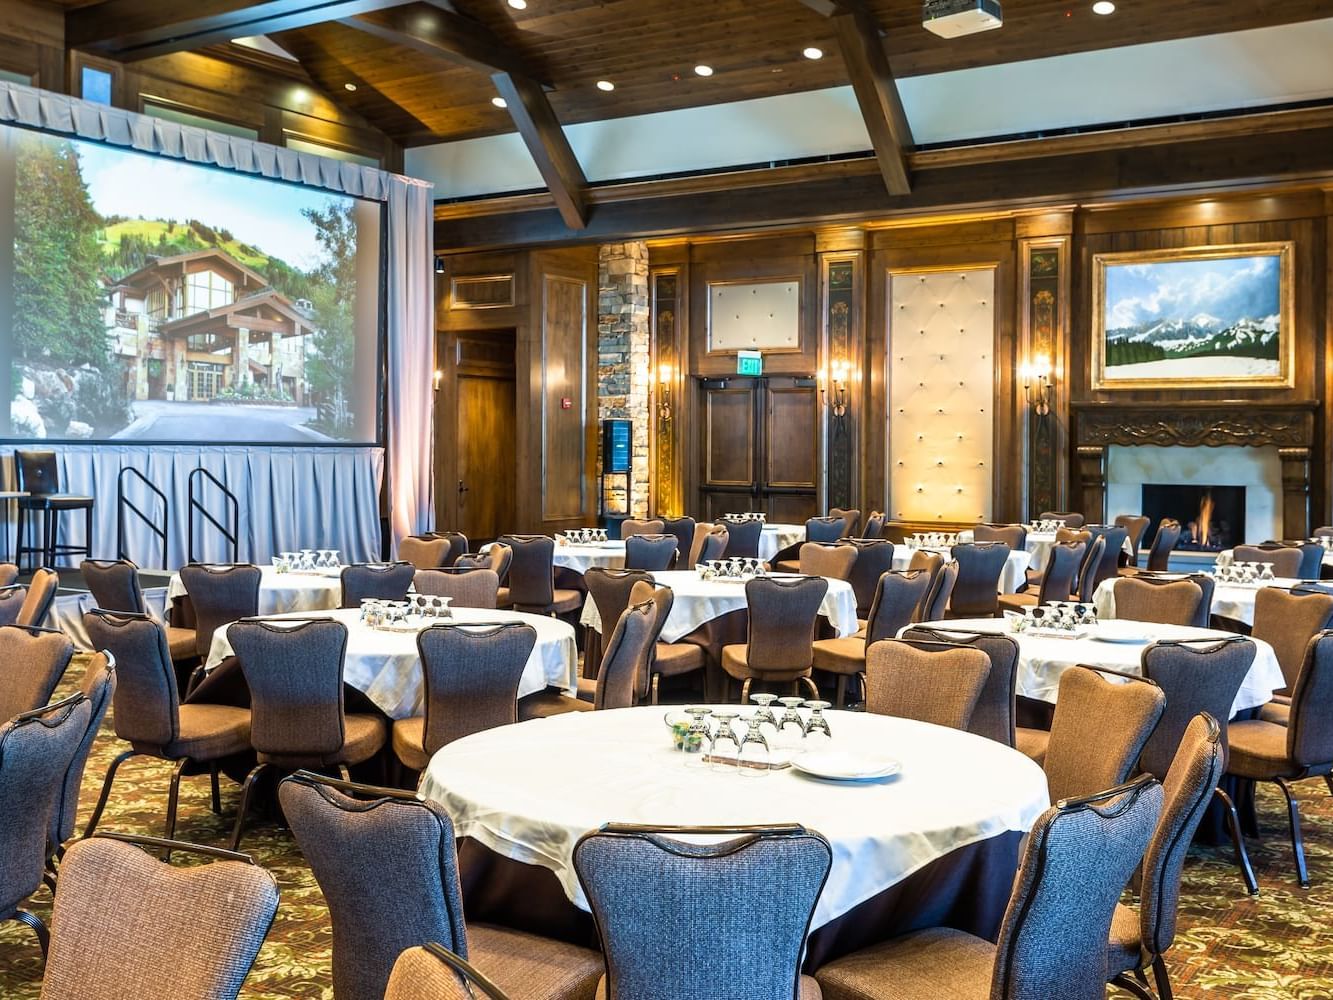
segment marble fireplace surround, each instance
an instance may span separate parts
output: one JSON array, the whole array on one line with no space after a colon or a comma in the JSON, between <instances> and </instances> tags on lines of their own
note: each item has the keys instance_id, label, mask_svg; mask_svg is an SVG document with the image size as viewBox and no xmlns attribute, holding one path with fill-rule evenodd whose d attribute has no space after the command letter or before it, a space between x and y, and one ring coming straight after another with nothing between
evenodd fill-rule
<instances>
[{"instance_id":1,"label":"marble fireplace surround","mask_svg":"<svg viewBox=\"0 0 1333 1000\"><path fill-rule=\"evenodd\" d=\"M1090 521L1107 519L1107 449L1114 446L1206 447L1236 446L1277 447L1281 471L1280 522L1282 539L1307 538L1310 532L1310 484L1317 401L1304 400L1285 403L1242 401L1076 402L1071 405L1071 439L1076 465L1074 509L1083 511Z\"/></svg>"}]
</instances>

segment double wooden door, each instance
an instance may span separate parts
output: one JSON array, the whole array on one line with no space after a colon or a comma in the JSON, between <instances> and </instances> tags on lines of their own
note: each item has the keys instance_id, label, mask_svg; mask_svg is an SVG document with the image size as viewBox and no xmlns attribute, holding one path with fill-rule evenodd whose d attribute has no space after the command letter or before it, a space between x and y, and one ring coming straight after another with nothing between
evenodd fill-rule
<instances>
[{"instance_id":1,"label":"double wooden door","mask_svg":"<svg viewBox=\"0 0 1333 1000\"><path fill-rule=\"evenodd\" d=\"M713 519L729 512L764 511L772 521L800 523L819 513L820 443L821 406L814 378L766 377L700 380L698 396L702 434L699 477L699 511L702 518Z\"/></svg>"}]
</instances>

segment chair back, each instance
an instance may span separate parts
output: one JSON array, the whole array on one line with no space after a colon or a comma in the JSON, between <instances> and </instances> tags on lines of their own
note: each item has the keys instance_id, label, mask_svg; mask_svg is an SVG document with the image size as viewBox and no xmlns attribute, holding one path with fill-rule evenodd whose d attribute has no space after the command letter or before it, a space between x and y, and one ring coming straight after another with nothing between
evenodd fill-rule
<instances>
[{"instance_id":1,"label":"chair back","mask_svg":"<svg viewBox=\"0 0 1333 1000\"><path fill-rule=\"evenodd\" d=\"M1116 516L1114 520L1114 525L1125 529L1127 533L1127 538L1133 550L1133 561L1137 561L1137 555L1141 547L1142 540L1147 528L1151 522L1150 518L1140 515L1121 514Z\"/></svg>"},{"instance_id":2,"label":"chair back","mask_svg":"<svg viewBox=\"0 0 1333 1000\"><path fill-rule=\"evenodd\" d=\"M1086 544L1081 542L1075 543L1057 543L1051 546L1038 591L1038 605L1058 601L1067 601L1074 592L1079 566L1086 550Z\"/></svg>"},{"instance_id":3,"label":"chair back","mask_svg":"<svg viewBox=\"0 0 1333 1000\"><path fill-rule=\"evenodd\" d=\"M7 625L16 624L24 603L27 597L27 588L20 585L11 585L0 588L0 625Z\"/></svg>"},{"instance_id":4,"label":"chair back","mask_svg":"<svg viewBox=\"0 0 1333 1000\"><path fill-rule=\"evenodd\" d=\"M176 741L179 734L179 700L176 674L170 656L168 643L163 625L145 616L95 609L84 614L83 621L93 647L107 652L115 663L116 673L113 722L117 737L142 750L160 750Z\"/></svg>"},{"instance_id":5,"label":"chair back","mask_svg":"<svg viewBox=\"0 0 1333 1000\"><path fill-rule=\"evenodd\" d=\"M468 569L460 571L457 566L441 569L418 569L414 571L413 586L418 594L450 598L450 607L485 609L496 609L499 586L499 577L492 569Z\"/></svg>"},{"instance_id":6,"label":"chair back","mask_svg":"<svg viewBox=\"0 0 1333 1000\"><path fill-rule=\"evenodd\" d=\"M1135 621L1186 626L1194 625L1198 621L1200 608L1204 598L1203 588L1192 579L1171 580L1140 575L1117 578L1112 585L1115 603L1115 618Z\"/></svg>"},{"instance_id":7,"label":"chair back","mask_svg":"<svg viewBox=\"0 0 1333 1000\"><path fill-rule=\"evenodd\" d=\"M100 560L86 559L80 565L80 573L88 587L96 607L106 610L143 614L148 613L140 582L137 566L129 560Z\"/></svg>"},{"instance_id":8,"label":"chair back","mask_svg":"<svg viewBox=\"0 0 1333 1000\"><path fill-rule=\"evenodd\" d=\"M1251 634L1253 638L1267 642L1272 646L1285 679L1287 692L1293 690L1307 654L1307 647L1314 636L1333 625L1333 595L1320 591L1263 587L1255 592L1254 617Z\"/></svg>"},{"instance_id":9,"label":"chair back","mask_svg":"<svg viewBox=\"0 0 1333 1000\"><path fill-rule=\"evenodd\" d=\"M465 960L438 943L430 942L423 946L410 948L404 951L395 962L383 1000L510 1000L503 991Z\"/></svg>"},{"instance_id":10,"label":"chair back","mask_svg":"<svg viewBox=\"0 0 1333 1000\"><path fill-rule=\"evenodd\" d=\"M1086 666L1073 666L1061 675L1044 766L1052 801L1076 798L1118 785L1127 779L1164 711L1166 699L1161 689L1151 680Z\"/></svg>"},{"instance_id":11,"label":"chair back","mask_svg":"<svg viewBox=\"0 0 1333 1000\"><path fill-rule=\"evenodd\" d=\"M92 707L81 693L54 704L18 714L0 726L0 814L5 817L0 843L0 915L10 916L18 905L42 885L44 864L49 855L49 831L53 813L58 809L64 778L87 729Z\"/></svg>"},{"instance_id":12,"label":"chair back","mask_svg":"<svg viewBox=\"0 0 1333 1000\"><path fill-rule=\"evenodd\" d=\"M1019 647L1016 640L1008 634L959 632L943 629L916 626L904 631L902 640L914 643L930 642L973 647L985 653L990 659L990 671L967 728L970 732L1012 747L1016 742L1016 705Z\"/></svg>"},{"instance_id":13,"label":"chair back","mask_svg":"<svg viewBox=\"0 0 1333 1000\"><path fill-rule=\"evenodd\" d=\"M625 544L625 568L652 571L662 571L669 570L676 559L678 542L673 534L638 533L627 538Z\"/></svg>"},{"instance_id":14,"label":"chair back","mask_svg":"<svg viewBox=\"0 0 1333 1000\"><path fill-rule=\"evenodd\" d=\"M1299 578L1304 555L1298 546L1275 543L1266 543L1261 545L1238 545L1233 550L1233 557L1236 562L1245 562L1272 563L1274 575L1280 578Z\"/></svg>"},{"instance_id":15,"label":"chair back","mask_svg":"<svg viewBox=\"0 0 1333 1000\"><path fill-rule=\"evenodd\" d=\"M648 646L646 667L639 679L636 701L645 702L649 699L652 675L656 670L656 660L657 646L666 623L674 606L674 592L671 587L647 581L635 582L630 594L629 605L636 606L649 602L654 605L654 618L651 629L650 641Z\"/></svg>"},{"instance_id":16,"label":"chair back","mask_svg":"<svg viewBox=\"0 0 1333 1000\"><path fill-rule=\"evenodd\" d=\"M1077 581L1077 592L1080 602L1089 603L1093 600L1098 582L1097 577L1097 570L1101 563L1105 550L1106 540L1099 536L1092 536L1090 542L1086 543L1086 548L1078 570Z\"/></svg>"},{"instance_id":17,"label":"chair back","mask_svg":"<svg viewBox=\"0 0 1333 1000\"><path fill-rule=\"evenodd\" d=\"M727 541L722 554L711 558L758 558L759 541L765 526L764 522L753 520L741 522L718 522L727 531Z\"/></svg>"},{"instance_id":18,"label":"chair back","mask_svg":"<svg viewBox=\"0 0 1333 1000\"><path fill-rule=\"evenodd\" d=\"M1323 526L1314 530L1311 537L1318 538L1333 537L1333 526Z\"/></svg>"},{"instance_id":19,"label":"chair back","mask_svg":"<svg viewBox=\"0 0 1333 1000\"><path fill-rule=\"evenodd\" d=\"M293 766L323 766L341 750L345 741L343 673L348 628L337 620L243 620L228 627L227 637L239 661L251 696L251 742L260 762L284 763Z\"/></svg>"},{"instance_id":20,"label":"chair back","mask_svg":"<svg viewBox=\"0 0 1333 1000\"><path fill-rule=\"evenodd\" d=\"M422 746L429 757L442 747L469 734L517 722L518 689L537 640L536 630L529 624L511 622L480 628L444 624L431 626L418 633L417 645L425 683L425 721Z\"/></svg>"},{"instance_id":21,"label":"chair back","mask_svg":"<svg viewBox=\"0 0 1333 1000\"><path fill-rule=\"evenodd\" d=\"M45 568L37 568L28 585L26 594L15 621L17 625L38 626L43 625L56 596L60 578L55 571Z\"/></svg>"},{"instance_id":22,"label":"chair back","mask_svg":"<svg viewBox=\"0 0 1333 1000\"><path fill-rule=\"evenodd\" d=\"M718 524L712 526L702 537L696 563L707 562L724 558L730 548L730 530L727 526Z\"/></svg>"},{"instance_id":23,"label":"chair back","mask_svg":"<svg viewBox=\"0 0 1333 1000\"><path fill-rule=\"evenodd\" d=\"M866 651L866 687L865 708L867 712L910 719L956 729L966 729L990 673L990 658L978 649L941 643L915 643L889 639L868 644Z\"/></svg>"},{"instance_id":24,"label":"chair back","mask_svg":"<svg viewBox=\"0 0 1333 1000\"><path fill-rule=\"evenodd\" d=\"M151 996L222 1000L235 1000L272 924L280 896L275 879L245 855L169 842L101 835L73 844L62 860L54 907L51 943L42 988L43 1000ZM147 853L138 843L156 850L168 844L174 853L193 852L222 859L206 864L177 868Z\"/></svg>"},{"instance_id":25,"label":"chair back","mask_svg":"<svg viewBox=\"0 0 1333 1000\"><path fill-rule=\"evenodd\" d=\"M554 602L554 539L541 535L504 535L498 540L513 550L509 574L510 601L517 606L543 607Z\"/></svg>"},{"instance_id":26,"label":"chair back","mask_svg":"<svg viewBox=\"0 0 1333 1000\"><path fill-rule=\"evenodd\" d=\"M400 560L409 563L414 567L421 570L434 569L443 566L451 551L450 539L440 536L409 536L399 542L397 555Z\"/></svg>"},{"instance_id":27,"label":"chair back","mask_svg":"<svg viewBox=\"0 0 1333 1000\"><path fill-rule=\"evenodd\" d=\"M855 547L838 543L827 543L807 542L801 545L799 552L799 572L805 575L847 580L851 573L859 553Z\"/></svg>"},{"instance_id":28,"label":"chair back","mask_svg":"<svg viewBox=\"0 0 1333 1000\"><path fill-rule=\"evenodd\" d=\"M0 721L8 720L22 713L37 710L49 702L73 655L74 646L65 634L56 630L14 624L0 626Z\"/></svg>"},{"instance_id":29,"label":"chair back","mask_svg":"<svg viewBox=\"0 0 1333 1000\"><path fill-rule=\"evenodd\" d=\"M1217 721L1224 764L1227 750L1227 719L1231 716L1237 695L1257 655L1257 646L1253 640L1238 635L1220 640L1184 641L1161 641L1148 646L1141 655L1141 668L1145 677L1157 684L1165 697L1165 709L1140 758L1139 769L1164 781L1189 726L1202 713Z\"/></svg>"},{"instance_id":30,"label":"chair back","mask_svg":"<svg viewBox=\"0 0 1333 1000\"><path fill-rule=\"evenodd\" d=\"M959 566L955 560L941 561L941 567L923 601L923 605L918 621L937 621L945 618L958 580Z\"/></svg>"},{"instance_id":31,"label":"chair back","mask_svg":"<svg viewBox=\"0 0 1333 1000\"><path fill-rule=\"evenodd\" d=\"M1046 511L1039 514L1039 520L1062 520L1066 528L1075 529L1082 528L1085 524L1085 519L1083 514L1076 512Z\"/></svg>"},{"instance_id":32,"label":"chair back","mask_svg":"<svg viewBox=\"0 0 1333 1000\"><path fill-rule=\"evenodd\" d=\"M87 726L66 772L57 807L52 814L50 849L53 853L74 835L80 788L91 749L112 700L116 685L116 668L114 658L104 651L91 655L81 686L81 692L87 700L90 710Z\"/></svg>"},{"instance_id":33,"label":"chair back","mask_svg":"<svg viewBox=\"0 0 1333 1000\"><path fill-rule=\"evenodd\" d=\"M808 576L794 579L756 577L746 582L745 589L748 609L747 662L752 671L760 675L767 672L800 672L812 667L814 642L819 610L828 592L828 582L824 578Z\"/></svg>"},{"instance_id":34,"label":"chair back","mask_svg":"<svg viewBox=\"0 0 1333 1000\"><path fill-rule=\"evenodd\" d=\"M690 569L694 567L691 558L693 553L696 523L694 518L686 516L675 518L663 518L663 531L674 536L677 540L677 556L674 568L681 569Z\"/></svg>"},{"instance_id":35,"label":"chair back","mask_svg":"<svg viewBox=\"0 0 1333 1000\"><path fill-rule=\"evenodd\" d=\"M1289 759L1299 768L1324 768L1333 763L1333 632L1324 631L1310 639L1304 664L1293 688L1287 738Z\"/></svg>"},{"instance_id":36,"label":"chair back","mask_svg":"<svg viewBox=\"0 0 1333 1000\"><path fill-rule=\"evenodd\" d=\"M930 576L930 587L915 620L925 620L926 610L926 601L930 599L940 574L946 562L942 554L926 550L916 550L910 555L908 571L925 570Z\"/></svg>"},{"instance_id":37,"label":"chair back","mask_svg":"<svg viewBox=\"0 0 1333 1000\"><path fill-rule=\"evenodd\" d=\"M60 484L56 452L49 450L16 450L14 454L19 490L40 496L59 494Z\"/></svg>"},{"instance_id":38,"label":"chair back","mask_svg":"<svg viewBox=\"0 0 1333 1000\"><path fill-rule=\"evenodd\" d=\"M1059 997L1063 1000L1099 1000L1106 995L1110 929L1118 901L1142 859L1162 809L1163 791L1156 781L1144 775L1132 783L1109 789L1089 798L1059 801L1036 821L1027 839L997 941L989 995L996 1000L1034 1000Z\"/></svg>"},{"instance_id":39,"label":"chair back","mask_svg":"<svg viewBox=\"0 0 1333 1000\"><path fill-rule=\"evenodd\" d=\"M835 507L828 510L829 517L837 517L842 519L844 523L844 529L842 537L854 537L860 524L861 514L860 509L846 509Z\"/></svg>"},{"instance_id":40,"label":"chair back","mask_svg":"<svg viewBox=\"0 0 1333 1000\"><path fill-rule=\"evenodd\" d=\"M411 563L404 562L388 563L369 563L350 565L343 568L340 575L342 592L341 608L358 608L363 600L374 599L404 602L413 583L416 569Z\"/></svg>"},{"instance_id":41,"label":"chair back","mask_svg":"<svg viewBox=\"0 0 1333 1000\"><path fill-rule=\"evenodd\" d=\"M1023 551L1026 546L1027 530L1023 525L979 524L973 529L973 541L978 542L1002 542L1009 546L1012 551Z\"/></svg>"},{"instance_id":42,"label":"chair back","mask_svg":"<svg viewBox=\"0 0 1333 1000\"><path fill-rule=\"evenodd\" d=\"M867 616L866 643L870 644L883 639L895 638L900 630L911 624L930 587L932 581L928 570L908 570L904 571L887 571L881 574L876 586L873 600Z\"/></svg>"},{"instance_id":43,"label":"chair back","mask_svg":"<svg viewBox=\"0 0 1333 1000\"><path fill-rule=\"evenodd\" d=\"M789 1000L798 995L799 968L814 909L831 867L832 851L824 837L798 826L755 828L645 828L609 824L577 841L573 855L574 867L590 907L606 961L606 1000L641 997L718 997L727 983L743 984L745 1000ZM735 834L721 843L698 844L681 839L692 834ZM781 891L774 891L774 873L780 873Z\"/></svg>"},{"instance_id":44,"label":"chair back","mask_svg":"<svg viewBox=\"0 0 1333 1000\"><path fill-rule=\"evenodd\" d=\"M597 610L597 614L603 624L604 635L614 628L620 617L630 605L631 591L637 583L642 582L652 585L652 576L642 569L610 569L602 567L592 567L585 572L584 580L589 598Z\"/></svg>"},{"instance_id":45,"label":"chair back","mask_svg":"<svg viewBox=\"0 0 1333 1000\"><path fill-rule=\"evenodd\" d=\"M634 519L630 518L621 522L620 534L622 539L627 540L631 537L641 534L658 535L664 531L664 522L659 519Z\"/></svg>"},{"instance_id":46,"label":"chair back","mask_svg":"<svg viewBox=\"0 0 1333 1000\"><path fill-rule=\"evenodd\" d=\"M805 526L805 539L807 543L835 543L843 536L846 524L842 517L829 515L824 517L814 517L807 519Z\"/></svg>"},{"instance_id":47,"label":"chair back","mask_svg":"<svg viewBox=\"0 0 1333 1000\"><path fill-rule=\"evenodd\" d=\"M842 544L857 553L847 579L851 585L856 599L858 617L867 619L876 595L880 578L893 569L894 544L884 539L844 539Z\"/></svg>"},{"instance_id":48,"label":"chair back","mask_svg":"<svg viewBox=\"0 0 1333 1000\"><path fill-rule=\"evenodd\" d=\"M983 543L959 544L952 547L951 556L958 565L958 574L949 608L949 617L991 617L997 612L1000 580L1011 550L1006 543Z\"/></svg>"},{"instance_id":49,"label":"chair back","mask_svg":"<svg viewBox=\"0 0 1333 1000\"><path fill-rule=\"evenodd\" d=\"M289 826L327 902L333 930L333 988L335 997L362 1000L383 997L395 962L404 949L439 941L461 956L468 953L454 830L445 809L410 793L337 781L301 771L281 781L278 796Z\"/></svg>"},{"instance_id":50,"label":"chair back","mask_svg":"<svg viewBox=\"0 0 1333 1000\"><path fill-rule=\"evenodd\" d=\"M215 630L226 624L258 614L258 597L262 574L258 567L248 564L188 564L180 569L181 580L188 594L195 613L196 651L201 659L207 660Z\"/></svg>"},{"instance_id":51,"label":"chair back","mask_svg":"<svg viewBox=\"0 0 1333 1000\"><path fill-rule=\"evenodd\" d=\"M1177 520L1164 518L1159 523L1149 550L1146 567L1149 571L1166 572L1169 568L1170 557L1179 541L1182 531L1182 525Z\"/></svg>"},{"instance_id":52,"label":"chair back","mask_svg":"<svg viewBox=\"0 0 1333 1000\"><path fill-rule=\"evenodd\" d=\"M470 544L466 535L460 532L450 530L442 532L432 532L430 537L447 539L449 543L449 548L441 565L446 567L451 566L456 562L458 558L468 552Z\"/></svg>"},{"instance_id":53,"label":"chair back","mask_svg":"<svg viewBox=\"0 0 1333 1000\"><path fill-rule=\"evenodd\" d=\"M1104 540L1104 549L1099 563L1095 565L1093 589L1103 581L1116 576L1119 563L1119 557L1123 549L1128 534L1126 528L1102 525L1087 525L1088 530Z\"/></svg>"},{"instance_id":54,"label":"chair back","mask_svg":"<svg viewBox=\"0 0 1333 1000\"><path fill-rule=\"evenodd\" d=\"M885 516L882 512L872 511L867 517L861 538L868 540L879 539L883 537L883 532L885 521Z\"/></svg>"},{"instance_id":55,"label":"chair back","mask_svg":"<svg viewBox=\"0 0 1333 1000\"><path fill-rule=\"evenodd\" d=\"M1299 579L1309 581L1316 581L1320 579L1324 553L1328 551L1320 543L1308 540L1284 541L1278 544L1284 546L1298 549L1302 556L1296 575Z\"/></svg>"},{"instance_id":56,"label":"chair back","mask_svg":"<svg viewBox=\"0 0 1333 1000\"><path fill-rule=\"evenodd\" d=\"M637 605L628 607L621 615L604 649L598 673L594 697L594 710L632 707L643 685L643 679L648 675L651 652L656 638L657 605L650 601Z\"/></svg>"}]
</instances>

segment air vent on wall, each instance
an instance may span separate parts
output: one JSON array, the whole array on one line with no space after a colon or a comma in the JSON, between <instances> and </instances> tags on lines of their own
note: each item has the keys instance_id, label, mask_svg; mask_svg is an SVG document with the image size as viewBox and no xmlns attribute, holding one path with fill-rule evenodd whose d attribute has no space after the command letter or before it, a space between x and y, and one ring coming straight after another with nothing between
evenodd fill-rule
<instances>
[{"instance_id":1,"label":"air vent on wall","mask_svg":"<svg viewBox=\"0 0 1333 1000\"><path fill-rule=\"evenodd\" d=\"M514 303L514 274L509 274L476 276L454 276L451 281L450 309L479 309L511 307Z\"/></svg>"}]
</instances>

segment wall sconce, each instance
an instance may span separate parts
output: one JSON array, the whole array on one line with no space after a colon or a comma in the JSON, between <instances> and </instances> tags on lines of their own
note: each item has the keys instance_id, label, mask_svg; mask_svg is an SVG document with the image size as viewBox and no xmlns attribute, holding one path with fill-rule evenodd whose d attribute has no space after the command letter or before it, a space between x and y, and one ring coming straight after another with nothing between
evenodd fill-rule
<instances>
[{"instance_id":1,"label":"wall sconce","mask_svg":"<svg viewBox=\"0 0 1333 1000\"><path fill-rule=\"evenodd\" d=\"M844 361L832 363L827 379L827 387L824 372L820 372L820 386L821 398L825 405L829 407L835 417L842 418L846 415L849 404L848 383L850 375L850 365Z\"/></svg>"},{"instance_id":2,"label":"wall sconce","mask_svg":"<svg viewBox=\"0 0 1333 1000\"><path fill-rule=\"evenodd\" d=\"M444 374L442 370L437 368L433 373L432 379L433 383L433 389L438 392L441 386Z\"/></svg>"},{"instance_id":3,"label":"wall sconce","mask_svg":"<svg viewBox=\"0 0 1333 1000\"><path fill-rule=\"evenodd\" d=\"M1053 367L1049 356L1043 353L1034 355L1031 360L1023 364L1020 370L1026 401L1038 417L1045 417L1050 413L1053 390Z\"/></svg>"},{"instance_id":4,"label":"wall sconce","mask_svg":"<svg viewBox=\"0 0 1333 1000\"><path fill-rule=\"evenodd\" d=\"M444 261L442 256L436 256L435 261L434 270L436 275L443 275L446 271Z\"/></svg>"},{"instance_id":5,"label":"wall sconce","mask_svg":"<svg viewBox=\"0 0 1333 1000\"><path fill-rule=\"evenodd\" d=\"M658 365L657 373L659 388L657 411L660 420L668 422L671 418L670 394L673 371L672 365L663 363Z\"/></svg>"}]
</instances>

